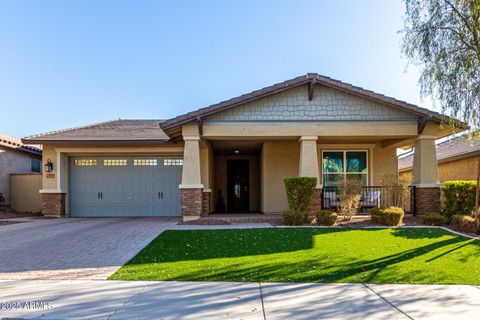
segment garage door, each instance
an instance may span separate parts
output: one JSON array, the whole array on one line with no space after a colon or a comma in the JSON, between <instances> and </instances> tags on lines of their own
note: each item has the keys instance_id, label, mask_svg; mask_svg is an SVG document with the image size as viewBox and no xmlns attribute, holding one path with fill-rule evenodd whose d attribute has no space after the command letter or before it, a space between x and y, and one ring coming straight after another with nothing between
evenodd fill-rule
<instances>
[{"instance_id":1,"label":"garage door","mask_svg":"<svg viewBox=\"0 0 480 320\"><path fill-rule=\"evenodd\" d=\"M180 216L180 192L178 187L181 182L183 160L176 158L160 158L154 157L150 158L136 157L70 157L70 187L69 191L70 215L76 217L153 216L163 216L167 217Z\"/></svg>"}]
</instances>

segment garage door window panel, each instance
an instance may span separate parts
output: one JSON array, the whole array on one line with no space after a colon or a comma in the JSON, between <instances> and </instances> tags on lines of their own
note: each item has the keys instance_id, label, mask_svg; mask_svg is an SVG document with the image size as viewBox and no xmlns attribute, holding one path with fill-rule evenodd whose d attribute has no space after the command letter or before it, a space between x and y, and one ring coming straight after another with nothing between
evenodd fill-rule
<instances>
[{"instance_id":1,"label":"garage door window panel","mask_svg":"<svg viewBox=\"0 0 480 320\"><path fill-rule=\"evenodd\" d=\"M110 166L114 167L119 166L127 166L127 159L104 159L103 161L103 165L106 167L110 167Z\"/></svg>"}]
</instances>

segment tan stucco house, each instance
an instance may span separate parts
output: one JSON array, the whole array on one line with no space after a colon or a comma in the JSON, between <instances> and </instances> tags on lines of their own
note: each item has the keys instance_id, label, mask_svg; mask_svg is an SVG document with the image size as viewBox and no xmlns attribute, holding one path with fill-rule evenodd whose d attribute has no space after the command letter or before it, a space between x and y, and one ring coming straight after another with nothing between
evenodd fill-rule
<instances>
[{"instance_id":1,"label":"tan stucco house","mask_svg":"<svg viewBox=\"0 0 480 320\"><path fill-rule=\"evenodd\" d=\"M439 185L436 160L435 140L453 133L438 125L445 119L438 113L317 74L308 74L280 83L167 120L117 120L23 138L24 143L43 144L43 163L52 162L52 171L43 173L43 212L48 215L65 216L183 216L184 220L198 219L215 211L277 213L288 208L283 180L287 176L316 176L319 181L314 203L319 206L323 186L332 186L347 175L355 175L367 186L378 185L382 175L398 172L396 149L415 147L414 178L417 212L431 211L438 207Z\"/></svg>"},{"instance_id":2,"label":"tan stucco house","mask_svg":"<svg viewBox=\"0 0 480 320\"><path fill-rule=\"evenodd\" d=\"M437 144L436 149L440 184L446 181L459 180L476 180L478 173L478 165L480 157L480 141L474 138L465 136L460 136ZM409 155L404 157L399 158L399 175L408 181L412 181L413 177L413 155Z\"/></svg>"},{"instance_id":3,"label":"tan stucco house","mask_svg":"<svg viewBox=\"0 0 480 320\"><path fill-rule=\"evenodd\" d=\"M40 174L41 168L42 151L40 146L33 146L23 144L20 139L4 134L0 134L0 206L10 206L12 202L12 176L14 175L31 174ZM38 196L38 189L35 190L34 186L31 188L22 188L23 191L28 192L35 192ZM32 197L28 196L28 199L24 199L24 202L31 202ZM14 192L13 194L18 195L19 193ZM31 207L29 204L25 207Z\"/></svg>"}]
</instances>

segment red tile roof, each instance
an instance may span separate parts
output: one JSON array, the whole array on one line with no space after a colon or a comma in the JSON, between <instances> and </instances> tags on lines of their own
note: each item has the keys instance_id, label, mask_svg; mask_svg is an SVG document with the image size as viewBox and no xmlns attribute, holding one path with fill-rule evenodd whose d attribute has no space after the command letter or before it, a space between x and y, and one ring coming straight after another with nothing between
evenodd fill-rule
<instances>
[{"instance_id":1,"label":"red tile roof","mask_svg":"<svg viewBox=\"0 0 480 320\"><path fill-rule=\"evenodd\" d=\"M1 146L5 146L16 150L35 154L40 155L42 154L42 147L39 145L27 145L23 144L21 140L11 136L4 134L0 134L0 144Z\"/></svg>"}]
</instances>

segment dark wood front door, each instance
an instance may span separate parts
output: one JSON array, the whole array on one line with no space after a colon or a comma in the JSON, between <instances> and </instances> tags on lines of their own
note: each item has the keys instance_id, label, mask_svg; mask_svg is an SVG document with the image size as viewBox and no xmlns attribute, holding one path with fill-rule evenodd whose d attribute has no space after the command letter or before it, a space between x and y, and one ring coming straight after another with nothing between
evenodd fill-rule
<instances>
[{"instance_id":1,"label":"dark wood front door","mask_svg":"<svg viewBox=\"0 0 480 320\"><path fill-rule=\"evenodd\" d=\"M249 212L249 160L227 160L227 210L231 212Z\"/></svg>"}]
</instances>

